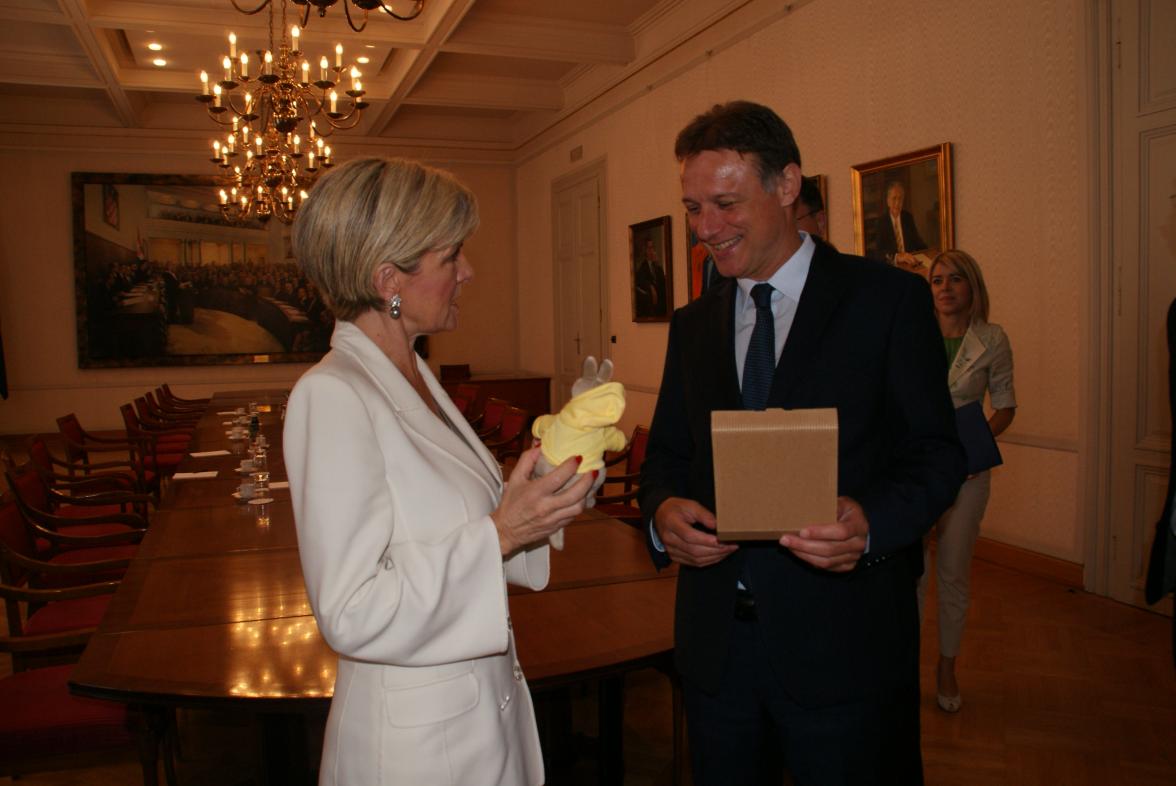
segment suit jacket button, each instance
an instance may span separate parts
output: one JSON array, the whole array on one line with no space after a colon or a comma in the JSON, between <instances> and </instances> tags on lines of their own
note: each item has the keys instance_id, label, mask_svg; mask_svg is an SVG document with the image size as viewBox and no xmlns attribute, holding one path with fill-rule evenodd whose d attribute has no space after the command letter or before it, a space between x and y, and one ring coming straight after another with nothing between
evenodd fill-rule
<instances>
[{"instance_id":1,"label":"suit jacket button","mask_svg":"<svg viewBox=\"0 0 1176 786\"><path fill-rule=\"evenodd\" d=\"M383 568L389 571L393 569L394 565L392 558L388 557L383 560Z\"/></svg>"}]
</instances>

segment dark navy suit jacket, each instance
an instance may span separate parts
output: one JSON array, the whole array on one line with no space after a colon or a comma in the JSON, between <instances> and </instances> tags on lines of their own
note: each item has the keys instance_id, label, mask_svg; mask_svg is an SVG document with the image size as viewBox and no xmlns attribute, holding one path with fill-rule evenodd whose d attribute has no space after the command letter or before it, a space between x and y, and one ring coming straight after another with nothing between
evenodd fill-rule
<instances>
[{"instance_id":1,"label":"dark navy suit jacket","mask_svg":"<svg viewBox=\"0 0 1176 786\"><path fill-rule=\"evenodd\" d=\"M921 538L954 499L966 472L947 384L946 358L926 281L912 274L818 244L793 324L776 369L768 406L787 408L836 407L839 419L839 492L860 502L870 523L870 552L854 571L842 575L810 567L774 542L744 543L733 556L705 569L683 566L679 574L675 618L676 662L682 675L708 691L717 689L722 677L739 576L749 576L755 595L760 626L787 689L804 706L819 706L865 699L881 691L889 694L917 668L918 634L915 582L922 569ZM647 521L666 498L679 495L715 510L710 412L742 408L734 351L735 280L725 279L673 315L661 388L652 424L638 497ZM667 556L650 548L655 560L668 565Z\"/></svg>"}]
</instances>

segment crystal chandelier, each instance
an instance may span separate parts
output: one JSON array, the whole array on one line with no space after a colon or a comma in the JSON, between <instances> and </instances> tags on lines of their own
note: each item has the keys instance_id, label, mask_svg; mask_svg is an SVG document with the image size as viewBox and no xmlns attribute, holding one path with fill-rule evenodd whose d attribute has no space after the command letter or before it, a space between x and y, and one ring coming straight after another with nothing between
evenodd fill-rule
<instances>
[{"instance_id":1,"label":"crystal chandelier","mask_svg":"<svg viewBox=\"0 0 1176 786\"><path fill-rule=\"evenodd\" d=\"M269 7L269 49L256 51L257 61L252 74L248 52L237 52L236 34L229 33L229 54L222 59L222 79L210 85L208 72L201 71L202 93L195 98L205 104L209 116L229 133L212 141L212 160L220 169L218 180L221 213L232 222L255 218L266 222L272 215L287 223L292 221L298 205L322 169L333 165L331 148L323 141L335 131L354 128L368 104L357 67L344 68L342 44L336 44L334 66L323 56L314 70L299 48L300 27L286 28L286 2L282 0L281 34L275 46L274 3L266 0ZM350 88L338 94L345 76L350 78Z\"/></svg>"},{"instance_id":2,"label":"crystal chandelier","mask_svg":"<svg viewBox=\"0 0 1176 786\"><path fill-rule=\"evenodd\" d=\"M400 21L409 21L419 16L424 8L424 0L363 0L342 0L342 4L348 24L356 32L361 32L366 28L368 11L379 10ZM303 6L301 25L305 27L309 20L311 6L316 8L319 17L324 17L328 8L334 7L339 0L290 0L296 5ZM249 14L257 13L268 5L272 5L272 0L263 0L254 10L247 10L240 7L235 0L231 0L238 11ZM359 26L353 21L349 5L353 5L363 11L363 21ZM407 13L399 13L394 6L408 6Z\"/></svg>"}]
</instances>

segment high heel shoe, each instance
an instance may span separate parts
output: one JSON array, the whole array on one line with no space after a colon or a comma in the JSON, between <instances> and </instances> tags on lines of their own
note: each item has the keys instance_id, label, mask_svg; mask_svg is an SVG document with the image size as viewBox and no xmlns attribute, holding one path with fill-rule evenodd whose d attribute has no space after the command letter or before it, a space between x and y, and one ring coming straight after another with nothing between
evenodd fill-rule
<instances>
[{"instance_id":1,"label":"high heel shoe","mask_svg":"<svg viewBox=\"0 0 1176 786\"><path fill-rule=\"evenodd\" d=\"M958 713L962 704L962 697L958 694L954 696L946 696L937 692L937 704L940 709L948 713Z\"/></svg>"}]
</instances>

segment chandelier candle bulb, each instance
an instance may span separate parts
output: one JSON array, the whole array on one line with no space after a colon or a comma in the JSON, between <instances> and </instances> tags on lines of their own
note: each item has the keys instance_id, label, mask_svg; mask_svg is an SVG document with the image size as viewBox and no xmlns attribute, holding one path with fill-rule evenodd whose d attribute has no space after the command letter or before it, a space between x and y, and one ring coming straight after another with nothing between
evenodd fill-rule
<instances>
[{"instance_id":1,"label":"chandelier candle bulb","mask_svg":"<svg viewBox=\"0 0 1176 786\"><path fill-rule=\"evenodd\" d=\"M246 53L242 52L240 56L240 74L243 79L248 79L248 56Z\"/></svg>"},{"instance_id":2,"label":"chandelier candle bulb","mask_svg":"<svg viewBox=\"0 0 1176 786\"><path fill-rule=\"evenodd\" d=\"M224 82L228 83L232 81L232 62L229 57L224 57L222 63L224 70Z\"/></svg>"},{"instance_id":3,"label":"chandelier candle bulb","mask_svg":"<svg viewBox=\"0 0 1176 786\"><path fill-rule=\"evenodd\" d=\"M328 61L325 55L320 58L320 70L321 72L320 77L321 81L326 82L328 81L327 77Z\"/></svg>"},{"instance_id":4,"label":"chandelier candle bulb","mask_svg":"<svg viewBox=\"0 0 1176 786\"><path fill-rule=\"evenodd\" d=\"M234 32L230 32L228 36L230 47L230 58L236 58L237 54L236 47L237 42L237 38Z\"/></svg>"},{"instance_id":5,"label":"chandelier candle bulb","mask_svg":"<svg viewBox=\"0 0 1176 786\"><path fill-rule=\"evenodd\" d=\"M337 93L332 90L330 94L330 112L333 114L337 114Z\"/></svg>"},{"instance_id":6,"label":"chandelier candle bulb","mask_svg":"<svg viewBox=\"0 0 1176 786\"><path fill-rule=\"evenodd\" d=\"M220 84L213 86L214 102L214 107L221 107L221 100L222 90Z\"/></svg>"},{"instance_id":7,"label":"chandelier candle bulb","mask_svg":"<svg viewBox=\"0 0 1176 786\"><path fill-rule=\"evenodd\" d=\"M302 63L302 84L304 85L309 84L309 73L310 65L308 61L304 60Z\"/></svg>"},{"instance_id":8,"label":"chandelier candle bulb","mask_svg":"<svg viewBox=\"0 0 1176 786\"><path fill-rule=\"evenodd\" d=\"M264 74L268 76L272 74L273 55L268 49L264 56Z\"/></svg>"},{"instance_id":9,"label":"chandelier candle bulb","mask_svg":"<svg viewBox=\"0 0 1176 786\"><path fill-rule=\"evenodd\" d=\"M293 135L293 145L295 154L300 152L300 135Z\"/></svg>"},{"instance_id":10,"label":"chandelier candle bulb","mask_svg":"<svg viewBox=\"0 0 1176 786\"><path fill-rule=\"evenodd\" d=\"M343 47L341 43L337 43L335 47L335 51L336 59L335 64L336 68L342 68L342 63Z\"/></svg>"},{"instance_id":11,"label":"chandelier candle bulb","mask_svg":"<svg viewBox=\"0 0 1176 786\"><path fill-rule=\"evenodd\" d=\"M294 25L291 29L292 50L297 51L299 50L300 31L299 25Z\"/></svg>"},{"instance_id":12,"label":"chandelier candle bulb","mask_svg":"<svg viewBox=\"0 0 1176 786\"><path fill-rule=\"evenodd\" d=\"M213 160L218 161L221 159L220 144L219 140L214 140L212 143L214 153Z\"/></svg>"},{"instance_id":13,"label":"chandelier candle bulb","mask_svg":"<svg viewBox=\"0 0 1176 786\"><path fill-rule=\"evenodd\" d=\"M200 78L202 85L202 95L209 96L209 90L208 75L206 71L202 70L200 73Z\"/></svg>"}]
</instances>

